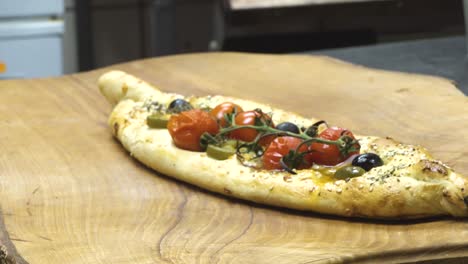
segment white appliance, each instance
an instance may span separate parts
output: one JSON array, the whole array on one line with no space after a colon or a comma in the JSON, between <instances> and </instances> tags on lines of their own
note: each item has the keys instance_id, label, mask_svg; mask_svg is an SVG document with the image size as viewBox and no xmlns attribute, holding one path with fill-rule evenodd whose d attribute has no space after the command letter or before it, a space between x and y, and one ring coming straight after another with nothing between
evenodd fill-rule
<instances>
[{"instance_id":1,"label":"white appliance","mask_svg":"<svg viewBox=\"0 0 468 264\"><path fill-rule=\"evenodd\" d=\"M64 12L64 4L63 0L0 0L0 79L19 78L45 77L63 75L63 44L64 24L62 19Z\"/></svg>"}]
</instances>

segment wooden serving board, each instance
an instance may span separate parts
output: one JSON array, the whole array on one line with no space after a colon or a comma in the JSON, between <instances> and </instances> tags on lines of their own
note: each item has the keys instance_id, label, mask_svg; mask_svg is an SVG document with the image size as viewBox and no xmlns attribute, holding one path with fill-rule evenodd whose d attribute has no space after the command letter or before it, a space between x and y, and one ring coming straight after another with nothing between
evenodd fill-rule
<instances>
[{"instance_id":1,"label":"wooden serving board","mask_svg":"<svg viewBox=\"0 0 468 264\"><path fill-rule=\"evenodd\" d=\"M448 218L413 221L390 222L340 218L263 206L220 196L172 179L149 170L130 157L111 135L106 123L111 107L99 93L95 83L99 75L110 69L125 70L168 91L199 95L222 94L261 101L304 114L325 119L330 123L349 128L359 134L390 136L407 143L422 144L461 174L468 175L468 99L449 81L441 78L368 69L325 57L252 55L231 53L209 53L167 57L132 62L90 72L50 79L0 81L0 240L8 252L10 263L48 263L337 263L389 263L443 259L448 263L465 263L468 252L468 221Z\"/></svg>"}]
</instances>

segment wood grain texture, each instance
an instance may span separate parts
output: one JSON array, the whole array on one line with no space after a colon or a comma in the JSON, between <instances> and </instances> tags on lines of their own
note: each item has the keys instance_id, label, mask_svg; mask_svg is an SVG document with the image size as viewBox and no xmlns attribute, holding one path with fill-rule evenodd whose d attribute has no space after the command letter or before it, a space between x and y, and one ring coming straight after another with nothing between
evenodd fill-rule
<instances>
[{"instance_id":1,"label":"wood grain texture","mask_svg":"<svg viewBox=\"0 0 468 264\"><path fill-rule=\"evenodd\" d=\"M386 263L444 259L449 263L466 260L468 253L468 221L447 218L424 221L386 222L339 218L268 207L223 197L174 180L147 169L131 158L111 136L106 123L111 107L99 93L95 83L98 76L110 68L124 70L159 86L162 90L196 95L221 94L261 101L347 127L358 133L392 137L407 143L422 144L460 173L468 175L467 151L468 139L468 99L447 80L434 77L372 70L324 57L251 55L231 53L209 53L167 57L132 62L90 72L51 79L0 81L0 203L4 225L9 237L1 236L0 240L12 242L20 256L29 263L296 263Z\"/></svg>"}]
</instances>

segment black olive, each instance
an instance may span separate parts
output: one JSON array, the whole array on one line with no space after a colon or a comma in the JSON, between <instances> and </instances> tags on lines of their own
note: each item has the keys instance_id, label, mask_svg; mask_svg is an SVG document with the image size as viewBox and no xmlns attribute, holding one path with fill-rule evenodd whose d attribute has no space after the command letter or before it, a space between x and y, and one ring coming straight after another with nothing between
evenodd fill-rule
<instances>
[{"instance_id":1,"label":"black olive","mask_svg":"<svg viewBox=\"0 0 468 264\"><path fill-rule=\"evenodd\" d=\"M187 101L183 99L175 99L169 104L168 108L168 112L171 113L179 113L185 111L187 111L193 109L192 105Z\"/></svg>"},{"instance_id":2,"label":"black olive","mask_svg":"<svg viewBox=\"0 0 468 264\"><path fill-rule=\"evenodd\" d=\"M362 168L367 171L371 170L372 168L382 166L383 162L381 158L376 154L372 153L365 153L358 156L353 159L352 164L354 166L358 166Z\"/></svg>"},{"instance_id":3,"label":"black olive","mask_svg":"<svg viewBox=\"0 0 468 264\"><path fill-rule=\"evenodd\" d=\"M303 130L305 134L311 137L316 137L318 132L319 127L322 125L328 126L325 120L320 120L304 130Z\"/></svg>"},{"instance_id":4,"label":"black olive","mask_svg":"<svg viewBox=\"0 0 468 264\"><path fill-rule=\"evenodd\" d=\"M318 128L319 127L311 126L307 128L304 131L305 134L311 137L315 137L317 136Z\"/></svg>"},{"instance_id":5,"label":"black olive","mask_svg":"<svg viewBox=\"0 0 468 264\"><path fill-rule=\"evenodd\" d=\"M282 122L276 126L276 129L283 131L291 132L297 134L301 133L300 132L298 126L290 122Z\"/></svg>"}]
</instances>

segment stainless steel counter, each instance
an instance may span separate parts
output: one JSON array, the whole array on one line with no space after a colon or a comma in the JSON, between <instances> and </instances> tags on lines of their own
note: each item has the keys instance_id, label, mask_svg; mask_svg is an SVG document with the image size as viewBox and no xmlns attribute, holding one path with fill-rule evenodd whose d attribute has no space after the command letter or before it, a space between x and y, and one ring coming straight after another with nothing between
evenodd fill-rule
<instances>
[{"instance_id":1,"label":"stainless steel counter","mask_svg":"<svg viewBox=\"0 0 468 264\"><path fill-rule=\"evenodd\" d=\"M318 54L330 56L361 65L383 69L416 73L435 75L447 78L453 80L459 89L468 95L468 53L466 49L464 36L442 38L401 42L349 48L345 48L330 50L325 50L314 52L308 52L308 54Z\"/></svg>"}]
</instances>

